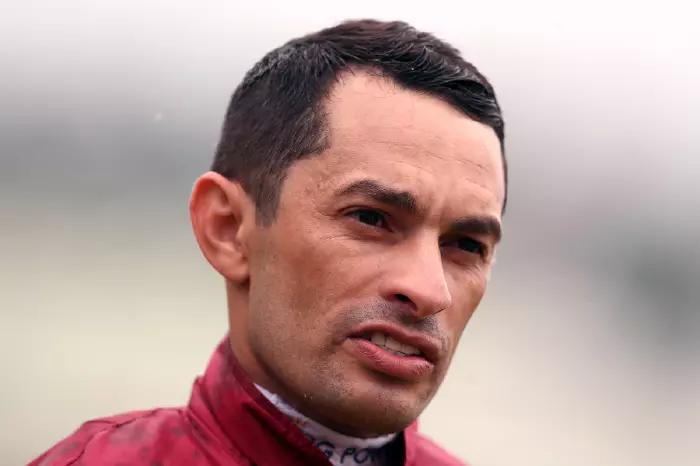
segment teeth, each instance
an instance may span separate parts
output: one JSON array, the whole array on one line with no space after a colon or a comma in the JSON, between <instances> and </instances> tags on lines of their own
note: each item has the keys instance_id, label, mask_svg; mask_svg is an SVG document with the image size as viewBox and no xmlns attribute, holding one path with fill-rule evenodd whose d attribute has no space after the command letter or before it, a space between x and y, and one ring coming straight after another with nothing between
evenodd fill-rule
<instances>
[{"instance_id":1,"label":"teeth","mask_svg":"<svg viewBox=\"0 0 700 466\"><path fill-rule=\"evenodd\" d=\"M402 347L402 344L391 337L387 335L385 346L390 349L394 351L401 351Z\"/></svg>"},{"instance_id":2,"label":"teeth","mask_svg":"<svg viewBox=\"0 0 700 466\"><path fill-rule=\"evenodd\" d=\"M386 337L383 333L379 332L376 332L371 335L371 342L379 346L385 346L386 338Z\"/></svg>"},{"instance_id":3,"label":"teeth","mask_svg":"<svg viewBox=\"0 0 700 466\"><path fill-rule=\"evenodd\" d=\"M376 345L381 347L395 354L403 356L410 355L419 355L420 351L416 347L401 343L389 336L380 332L374 332L371 336L370 341Z\"/></svg>"}]
</instances>

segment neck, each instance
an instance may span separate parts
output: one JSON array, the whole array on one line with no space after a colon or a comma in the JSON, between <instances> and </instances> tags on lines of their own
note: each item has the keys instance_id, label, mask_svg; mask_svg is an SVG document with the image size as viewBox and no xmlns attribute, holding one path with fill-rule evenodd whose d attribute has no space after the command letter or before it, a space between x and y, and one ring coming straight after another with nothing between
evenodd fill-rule
<instances>
[{"instance_id":1,"label":"neck","mask_svg":"<svg viewBox=\"0 0 700 466\"><path fill-rule=\"evenodd\" d=\"M382 466L388 464L387 450L382 448L396 438L397 433L371 438L356 438L339 433L303 415L277 395L256 384L257 389L278 409L288 417L303 432L313 445L322 451L334 466Z\"/></svg>"}]
</instances>

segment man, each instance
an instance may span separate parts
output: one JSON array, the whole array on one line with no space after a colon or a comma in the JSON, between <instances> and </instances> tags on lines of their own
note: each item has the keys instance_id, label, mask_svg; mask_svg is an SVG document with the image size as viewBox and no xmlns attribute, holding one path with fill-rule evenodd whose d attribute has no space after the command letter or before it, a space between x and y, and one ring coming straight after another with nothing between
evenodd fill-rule
<instances>
[{"instance_id":1,"label":"man","mask_svg":"<svg viewBox=\"0 0 700 466\"><path fill-rule=\"evenodd\" d=\"M268 54L247 74L232 97L212 169L195 182L189 207L195 236L206 259L225 278L230 332L215 352L204 375L196 381L187 407L142 411L91 421L30 464L34 465L102 464L175 465L445 465L462 464L417 432L416 419L431 400L442 381L463 330L484 294L500 232L500 222L506 199L506 168L503 153L503 122L493 90L485 78L450 46L401 22L386 23L366 20L345 23L292 41Z\"/></svg>"}]
</instances>

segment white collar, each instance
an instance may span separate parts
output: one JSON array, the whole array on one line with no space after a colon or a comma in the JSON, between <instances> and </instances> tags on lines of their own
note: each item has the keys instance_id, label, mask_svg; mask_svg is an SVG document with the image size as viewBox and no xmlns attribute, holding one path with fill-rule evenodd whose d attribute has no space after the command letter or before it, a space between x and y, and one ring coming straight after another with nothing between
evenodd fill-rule
<instances>
[{"instance_id":1,"label":"white collar","mask_svg":"<svg viewBox=\"0 0 700 466\"><path fill-rule=\"evenodd\" d=\"M329 461L335 466L383 466L387 464L386 452L382 448L393 440L397 434L395 433L373 438L355 438L334 431L300 413L277 395L256 384L256 388L278 409L288 417L306 435L309 440L327 456Z\"/></svg>"}]
</instances>

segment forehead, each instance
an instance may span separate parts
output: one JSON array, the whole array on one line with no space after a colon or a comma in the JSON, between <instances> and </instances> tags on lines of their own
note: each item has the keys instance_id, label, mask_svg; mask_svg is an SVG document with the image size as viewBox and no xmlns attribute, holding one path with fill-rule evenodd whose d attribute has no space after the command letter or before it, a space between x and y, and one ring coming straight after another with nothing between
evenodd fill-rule
<instances>
[{"instance_id":1,"label":"forehead","mask_svg":"<svg viewBox=\"0 0 700 466\"><path fill-rule=\"evenodd\" d=\"M446 201L448 197L454 201L471 205L499 217L504 195L504 185L500 146L497 136L491 128L473 120L438 98L402 88L391 80L361 72L343 74L332 91L325 105L330 141L330 146L323 155L302 161L308 163L309 175L316 175L314 186L325 191L363 177L371 177L410 191L428 203L434 204Z\"/></svg>"}]
</instances>

